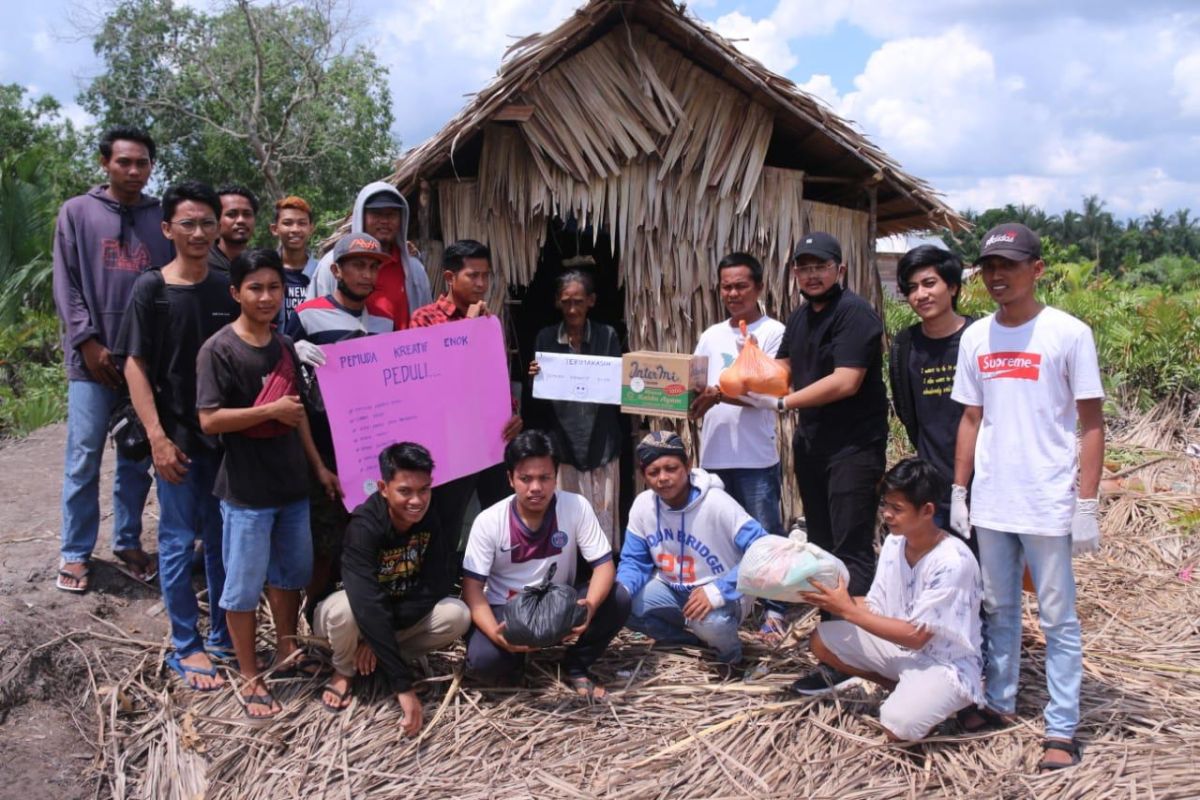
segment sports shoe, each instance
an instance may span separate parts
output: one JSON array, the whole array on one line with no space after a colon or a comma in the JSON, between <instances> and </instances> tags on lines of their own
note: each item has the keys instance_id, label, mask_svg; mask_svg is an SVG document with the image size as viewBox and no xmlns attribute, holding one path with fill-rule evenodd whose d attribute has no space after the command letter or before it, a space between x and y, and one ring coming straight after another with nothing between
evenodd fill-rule
<instances>
[{"instance_id":1,"label":"sports shoe","mask_svg":"<svg viewBox=\"0 0 1200 800\"><path fill-rule=\"evenodd\" d=\"M790 693L802 696L820 696L830 694L840 689L855 685L860 681L857 677L845 674L821 663L816 669L792 683L787 689Z\"/></svg>"}]
</instances>

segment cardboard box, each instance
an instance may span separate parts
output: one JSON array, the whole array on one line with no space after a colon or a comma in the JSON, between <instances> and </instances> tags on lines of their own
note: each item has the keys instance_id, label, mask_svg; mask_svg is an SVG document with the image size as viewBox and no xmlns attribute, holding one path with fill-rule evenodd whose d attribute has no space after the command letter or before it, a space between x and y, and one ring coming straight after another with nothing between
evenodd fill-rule
<instances>
[{"instance_id":1,"label":"cardboard box","mask_svg":"<svg viewBox=\"0 0 1200 800\"><path fill-rule=\"evenodd\" d=\"M622 356L622 377L621 412L653 416L686 417L688 409L695 398L707 385L708 357L647 351L635 351Z\"/></svg>"}]
</instances>

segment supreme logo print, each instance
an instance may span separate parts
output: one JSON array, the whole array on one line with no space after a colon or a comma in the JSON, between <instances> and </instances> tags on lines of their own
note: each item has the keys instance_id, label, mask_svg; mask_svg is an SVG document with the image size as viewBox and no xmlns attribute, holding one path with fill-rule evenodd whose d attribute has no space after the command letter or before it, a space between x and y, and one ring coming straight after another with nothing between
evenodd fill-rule
<instances>
[{"instance_id":1,"label":"supreme logo print","mask_svg":"<svg viewBox=\"0 0 1200 800\"><path fill-rule=\"evenodd\" d=\"M984 380L1004 378L1031 380L1035 381L1039 380L1041 355L1036 353L1014 352L997 352L978 356L978 362Z\"/></svg>"}]
</instances>

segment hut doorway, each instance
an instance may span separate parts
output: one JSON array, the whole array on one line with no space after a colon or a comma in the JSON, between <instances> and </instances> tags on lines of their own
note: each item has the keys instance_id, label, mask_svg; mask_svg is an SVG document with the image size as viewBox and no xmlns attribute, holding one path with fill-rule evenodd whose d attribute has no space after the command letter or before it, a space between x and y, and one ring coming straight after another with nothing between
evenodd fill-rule
<instances>
[{"instance_id":1,"label":"hut doorway","mask_svg":"<svg viewBox=\"0 0 1200 800\"><path fill-rule=\"evenodd\" d=\"M598 301L588 318L612 326L621 338L623 352L628 350L628 337L625 316L625 289L619 285L618 259L613 252L610 236L603 228L598 234L591 227L581 228L573 218L563 220L555 218L549 221L547 234L532 281L527 285L510 285L508 302L509 326L517 341L517 363L513 365L514 375L521 375L525 386L522 406L523 414L530 406L529 381L524 379L529 363L534 357L534 344L537 333L546 326L558 324L562 319L555 305L557 282L560 276L572 270L581 270L593 279ZM634 491L632 448L627 415L622 415L623 433L622 439L619 526L625 527ZM536 424L537 420L525 413L526 425Z\"/></svg>"}]
</instances>

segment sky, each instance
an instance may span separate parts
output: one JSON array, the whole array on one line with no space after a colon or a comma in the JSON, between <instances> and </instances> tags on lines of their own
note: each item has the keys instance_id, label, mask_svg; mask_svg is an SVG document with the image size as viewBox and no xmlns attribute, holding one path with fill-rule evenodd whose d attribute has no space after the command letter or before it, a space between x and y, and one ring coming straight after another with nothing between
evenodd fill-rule
<instances>
[{"instance_id":1,"label":"sky","mask_svg":"<svg viewBox=\"0 0 1200 800\"><path fill-rule=\"evenodd\" d=\"M931 183L954 208L980 210L1009 203L1037 205L1053 213L1080 206L1083 195L1098 194L1119 218L1200 206L1200 6L1196 0L741 0L692 0L687 9L744 51L813 94L871 138L907 170ZM389 68L397 134L406 150L431 135L495 74L506 47L518 37L551 29L569 16L582 0L352 0L362 39ZM87 121L74 97L99 70L88 40L79 36L77 23L96 7L76 0L13 4L6 12L9 28L31 34L0 39L0 83L16 82L59 99L71 119ZM203 6L216 0L187 0Z\"/></svg>"}]
</instances>

